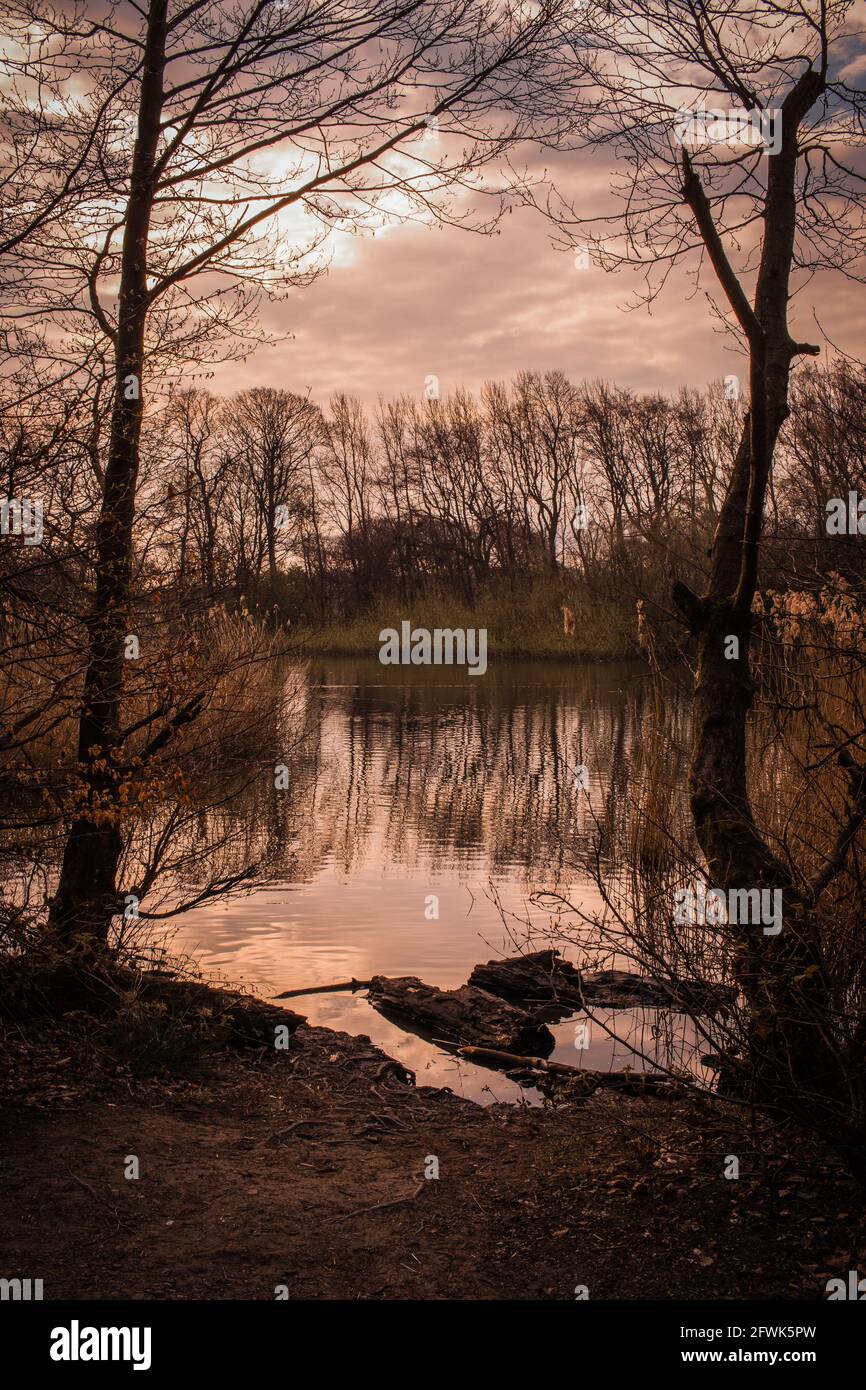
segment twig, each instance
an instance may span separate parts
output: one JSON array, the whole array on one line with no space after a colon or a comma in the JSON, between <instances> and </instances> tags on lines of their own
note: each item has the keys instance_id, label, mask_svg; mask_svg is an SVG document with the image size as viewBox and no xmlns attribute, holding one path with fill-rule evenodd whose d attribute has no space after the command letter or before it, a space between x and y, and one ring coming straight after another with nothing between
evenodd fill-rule
<instances>
[{"instance_id":1,"label":"twig","mask_svg":"<svg viewBox=\"0 0 866 1390\"><path fill-rule=\"evenodd\" d=\"M269 1144L286 1136L303 1126L308 1125L318 1126L327 1125L327 1121L316 1119L307 1118L298 1120L294 1122L287 1127L270 1135L265 1142Z\"/></svg>"},{"instance_id":2,"label":"twig","mask_svg":"<svg viewBox=\"0 0 866 1390\"><path fill-rule=\"evenodd\" d=\"M422 1180L414 1191L409 1195L389 1202L378 1204L353 1211L343 1215L342 1219L347 1219L367 1213L379 1211L409 1202L414 1200L418 1197L425 1186L425 1180Z\"/></svg>"}]
</instances>

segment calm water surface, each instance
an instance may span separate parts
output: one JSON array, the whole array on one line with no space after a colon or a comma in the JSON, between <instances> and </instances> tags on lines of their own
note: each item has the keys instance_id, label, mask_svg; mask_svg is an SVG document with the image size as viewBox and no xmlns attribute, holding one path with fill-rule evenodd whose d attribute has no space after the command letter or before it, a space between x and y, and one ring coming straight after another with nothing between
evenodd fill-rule
<instances>
[{"instance_id":1,"label":"calm water surface","mask_svg":"<svg viewBox=\"0 0 866 1390\"><path fill-rule=\"evenodd\" d=\"M604 855L628 813L630 758L652 699L643 666L500 662L479 678L444 669L383 668L377 661L334 658L312 664L305 696L312 730L292 757L290 791L278 794L265 784L244 813L284 859L280 882L239 899L205 905L180 917L174 944L197 954L206 968L269 997L279 991L377 975L417 975L429 983L447 987L463 984L475 963L515 952L531 930L536 948L543 945L554 918L532 895L554 891L589 913L601 905L589 866L600 838ZM328 994L293 1001L312 1023L367 1035L416 1072L419 1084L446 1085L476 1100L515 1099L520 1089L501 1075L468 1065L380 1017L362 995ZM655 1010L597 1015L587 1049L576 1051L574 1022L556 1024L557 1059L586 1066L647 1065L629 1050L628 1041L653 1056L667 1019ZM575 781L579 765L588 768L588 794ZM623 1042L614 1043L603 1029L613 1022ZM283 796L278 815L273 798Z\"/></svg>"}]
</instances>

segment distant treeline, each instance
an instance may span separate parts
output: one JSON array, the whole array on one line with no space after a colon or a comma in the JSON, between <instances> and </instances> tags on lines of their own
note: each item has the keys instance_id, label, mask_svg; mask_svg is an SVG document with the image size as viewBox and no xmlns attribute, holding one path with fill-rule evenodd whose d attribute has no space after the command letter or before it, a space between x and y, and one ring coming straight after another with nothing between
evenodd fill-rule
<instances>
[{"instance_id":1,"label":"distant treeline","mask_svg":"<svg viewBox=\"0 0 866 1390\"><path fill-rule=\"evenodd\" d=\"M491 583L519 588L553 579L564 598L580 588L625 606L642 597L664 614L672 571L698 587L740 430L743 407L736 378L675 395L643 394L601 382L570 383L561 372L520 372L510 385L490 382L477 397L463 390L440 399L382 399L372 412L344 393L333 396L326 411L294 391L257 388L222 398L203 390L182 391L147 416L135 538L141 594L155 589L207 599L229 594L308 623L349 621L387 599L408 606L431 593L470 608ZM828 570L859 568L859 546L826 534L826 503L862 485L866 442L866 370L841 361L829 367L804 369L797 377L770 498L765 566L775 587L808 583ZM89 395L86 404L49 399L3 414L3 466L7 498L42 498L44 540L39 548L2 547L7 594L65 576L86 587L98 497L107 402Z\"/></svg>"}]
</instances>

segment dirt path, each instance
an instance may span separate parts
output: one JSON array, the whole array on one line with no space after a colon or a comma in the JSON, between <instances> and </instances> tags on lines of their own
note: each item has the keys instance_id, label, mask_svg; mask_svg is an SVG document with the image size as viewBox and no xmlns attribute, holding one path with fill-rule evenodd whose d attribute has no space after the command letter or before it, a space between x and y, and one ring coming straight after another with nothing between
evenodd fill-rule
<instances>
[{"instance_id":1,"label":"dirt path","mask_svg":"<svg viewBox=\"0 0 866 1390\"><path fill-rule=\"evenodd\" d=\"M858 1232L861 1211L847 1181L805 1159L771 1188L743 1153L740 1181L724 1180L725 1139L699 1138L683 1105L598 1095L581 1106L555 1112L499 1106L484 1110L443 1091L405 1085L366 1039L302 1027L292 1052L277 1062L228 1057L206 1084L78 1101L60 1094L46 1107L16 1104L5 1111L0 1212L0 1273L43 1278L46 1298L273 1299L278 1285L293 1299L574 1299L576 1286L585 1285L590 1298L822 1298L827 1278L864 1263ZM123 1177L127 1154L139 1157L139 1179Z\"/></svg>"}]
</instances>

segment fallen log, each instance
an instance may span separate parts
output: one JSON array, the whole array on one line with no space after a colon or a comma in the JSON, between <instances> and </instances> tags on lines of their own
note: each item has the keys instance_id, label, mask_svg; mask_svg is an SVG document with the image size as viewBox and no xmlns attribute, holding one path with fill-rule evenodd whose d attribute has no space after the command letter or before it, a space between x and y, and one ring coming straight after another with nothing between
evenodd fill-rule
<instances>
[{"instance_id":1,"label":"fallen log","mask_svg":"<svg viewBox=\"0 0 866 1390\"><path fill-rule=\"evenodd\" d=\"M471 985L466 985L454 990L442 990L424 983L415 977L393 977L375 976L369 983L369 1002L384 1016L425 1037L461 1044L472 1042L485 1047L547 1055L554 1049L554 1039L550 1031L529 1012Z\"/></svg>"},{"instance_id":2,"label":"fallen log","mask_svg":"<svg viewBox=\"0 0 866 1390\"><path fill-rule=\"evenodd\" d=\"M461 1046L457 1052L468 1060L492 1067L564 1079L583 1089L592 1090L602 1087L628 1094L639 1094L671 1089L674 1084L664 1073L627 1071L610 1072L575 1067L537 1057L519 1056L502 1050L473 1046Z\"/></svg>"},{"instance_id":3,"label":"fallen log","mask_svg":"<svg viewBox=\"0 0 866 1390\"><path fill-rule=\"evenodd\" d=\"M555 950L549 949L476 965L470 975L468 983L514 1003L562 1005L564 1012L582 1008L583 999L581 973Z\"/></svg>"},{"instance_id":4,"label":"fallen log","mask_svg":"<svg viewBox=\"0 0 866 1390\"><path fill-rule=\"evenodd\" d=\"M553 949L488 962L474 967L468 983L524 1007L545 1004L563 1014L591 1005L610 1008L657 1007L683 1012L696 1012L709 1015L730 1009L736 996L734 988L703 981L686 981L674 978L657 978L623 970L579 971Z\"/></svg>"}]
</instances>

